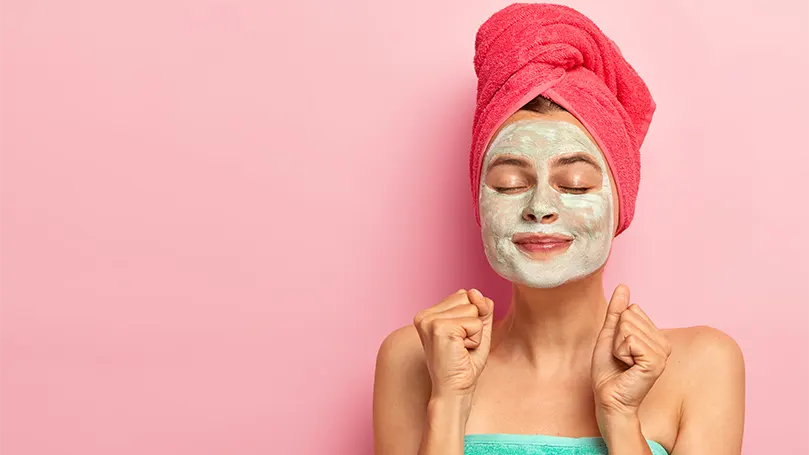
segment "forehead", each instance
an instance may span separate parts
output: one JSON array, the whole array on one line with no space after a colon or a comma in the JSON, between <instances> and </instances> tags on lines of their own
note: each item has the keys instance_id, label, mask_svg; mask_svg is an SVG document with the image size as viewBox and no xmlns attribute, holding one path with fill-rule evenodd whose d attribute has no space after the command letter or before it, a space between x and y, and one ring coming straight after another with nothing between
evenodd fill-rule
<instances>
[{"instance_id":1,"label":"forehead","mask_svg":"<svg viewBox=\"0 0 809 455\"><path fill-rule=\"evenodd\" d=\"M546 118L528 117L515 120L503 125L493 139L487 151L487 162L492 156L506 153L531 156L552 156L567 153L583 152L594 156L601 162L601 155L597 146L584 129L565 120Z\"/></svg>"}]
</instances>

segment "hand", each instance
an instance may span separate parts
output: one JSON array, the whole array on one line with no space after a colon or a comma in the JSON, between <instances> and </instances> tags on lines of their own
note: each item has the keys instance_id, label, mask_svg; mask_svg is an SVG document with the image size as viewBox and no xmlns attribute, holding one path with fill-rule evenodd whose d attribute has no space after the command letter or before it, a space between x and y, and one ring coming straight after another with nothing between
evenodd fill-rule
<instances>
[{"instance_id":1,"label":"hand","mask_svg":"<svg viewBox=\"0 0 809 455\"><path fill-rule=\"evenodd\" d=\"M432 397L449 395L460 396L471 396L479 376L485 366L490 348L493 317L493 301L485 297L478 291L473 289L468 292L462 289L449 296L437 305L419 312L414 319L414 324L418 331L425 353L427 365L432 382Z\"/></svg>"},{"instance_id":2,"label":"hand","mask_svg":"<svg viewBox=\"0 0 809 455\"><path fill-rule=\"evenodd\" d=\"M627 286L621 285L615 289L609 304L603 327L597 339L592 358L592 382L596 403L596 408L600 426L602 417L616 415L623 417L636 417L639 406L665 368L667 360L671 352L670 344L664 335L637 305L629 305L629 290Z\"/></svg>"}]
</instances>

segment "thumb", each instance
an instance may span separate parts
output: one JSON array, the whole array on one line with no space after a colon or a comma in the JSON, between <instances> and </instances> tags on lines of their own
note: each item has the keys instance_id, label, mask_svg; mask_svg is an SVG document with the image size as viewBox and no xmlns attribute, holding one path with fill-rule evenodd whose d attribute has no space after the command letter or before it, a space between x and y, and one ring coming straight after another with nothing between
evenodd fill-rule
<instances>
[{"instance_id":1,"label":"thumb","mask_svg":"<svg viewBox=\"0 0 809 455\"><path fill-rule=\"evenodd\" d=\"M622 284L617 286L612 295L607 310L602 331L612 335L616 328L620 319L620 314L628 308L630 299L630 294L628 286Z\"/></svg>"},{"instance_id":2,"label":"thumb","mask_svg":"<svg viewBox=\"0 0 809 455\"><path fill-rule=\"evenodd\" d=\"M481 292L476 289L473 289L468 292L468 298L470 302L478 308L478 316L485 325L488 324L490 325L493 318L494 304L492 300L485 297Z\"/></svg>"},{"instance_id":3,"label":"thumb","mask_svg":"<svg viewBox=\"0 0 809 455\"><path fill-rule=\"evenodd\" d=\"M473 288L467 295L470 302L478 308L478 317L483 324L483 330L481 343L487 350L491 337L493 322L494 303L491 299L487 298L479 291Z\"/></svg>"}]
</instances>

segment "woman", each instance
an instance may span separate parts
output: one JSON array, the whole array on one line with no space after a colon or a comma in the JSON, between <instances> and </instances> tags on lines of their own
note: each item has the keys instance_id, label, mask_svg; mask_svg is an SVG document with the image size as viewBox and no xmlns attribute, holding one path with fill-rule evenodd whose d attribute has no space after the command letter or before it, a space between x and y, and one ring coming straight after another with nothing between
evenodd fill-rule
<instances>
[{"instance_id":1,"label":"woman","mask_svg":"<svg viewBox=\"0 0 809 455\"><path fill-rule=\"evenodd\" d=\"M744 364L738 345L727 335L709 327L660 330L630 297L628 287L618 285L607 302L601 280L613 239L631 223L639 179L639 150L655 108L647 87L614 45L591 21L571 8L544 4L514 4L496 13L480 27L476 41L475 67L479 80L470 165L474 201L487 259L496 272L513 283L511 308L501 321L493 321L493 302L476 290L460 290L414 316L414 324L390 333L379 350L374 391L375 446L377 455L543 454L692 455L740 454L744 417Z\"/></svg>"}]
</instances>

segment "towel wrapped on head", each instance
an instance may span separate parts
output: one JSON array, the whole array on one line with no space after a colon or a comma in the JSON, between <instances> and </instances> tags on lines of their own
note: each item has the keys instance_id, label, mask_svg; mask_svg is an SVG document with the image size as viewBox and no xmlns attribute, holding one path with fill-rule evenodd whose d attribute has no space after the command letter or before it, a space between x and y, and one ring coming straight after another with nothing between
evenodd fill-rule
<instances>
[{"instance_id":1,"label":"towel wrapped on head","mask_svg":"<svg viewBox=\"0 0 809 455\"><path fill-rule=\"evenodd\" d=\"M476 219L480 224L479 189L483 158L492 136L508 117L540 94L564 108L584 125L604 154L613 175L619 199L619 216L616 235L626 229L633 217L640 176L640 149L655 110L655 104L645 83L625 59L616 45L589 19L572 8L551 4L526 4L516 3L498 11L481 26L476 36L474 65L478 80L477 104L473 125L473 135L470 159L470 172Z\"/></svg>"}]
</instances>

